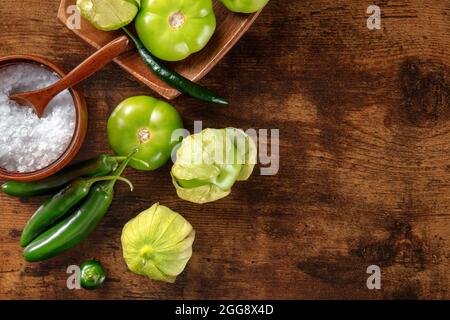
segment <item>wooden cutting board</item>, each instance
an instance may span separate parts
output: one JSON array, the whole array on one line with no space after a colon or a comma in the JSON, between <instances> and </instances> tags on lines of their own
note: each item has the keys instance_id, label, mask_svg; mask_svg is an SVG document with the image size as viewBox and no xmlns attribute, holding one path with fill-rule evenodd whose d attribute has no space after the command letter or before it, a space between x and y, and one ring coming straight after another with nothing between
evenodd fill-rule
<instances>
[{"instance_id":1,"label":"wooden cutting board","mask_svg":"<svg viewBox=\"0 0 450 320\"><path fill-rule=\"evenodd\" d=\"M214 0L214 10L216 14L217 24L216 30L214 35L206 47L201 51L180 62L170 63L170 66L175 70L190 80L197 81L207 74L236 43L253 23L259 14L259 12L252 14L236 14L226 9L219 1ZM108 32L100 31L95 28L86 20L81 18L80 28L72 28L73 22L72 18L75 8L76 0L62 0L58 12L58 16L59 20L81 38L88 43L97 49L103 46L118 36L122 34L122 31ZM124 54L114 60L121 67L143 83L167 99L173 99L179 95L179 92L166 84L150 71L148 67L144 64L137 52Z\"/></svg>"}]
</instances>

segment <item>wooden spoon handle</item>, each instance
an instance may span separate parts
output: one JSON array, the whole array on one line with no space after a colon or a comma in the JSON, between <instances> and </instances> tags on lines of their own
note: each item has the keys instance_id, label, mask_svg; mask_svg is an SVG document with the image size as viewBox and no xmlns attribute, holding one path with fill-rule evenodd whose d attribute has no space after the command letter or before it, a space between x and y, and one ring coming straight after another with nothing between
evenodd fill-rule
<instances>
[{"instance_id":1,"label":"wooden spoon handle","mask_svg":"<svg viewBox=\"0 0 450 320\"><path fill-rule=\"evenodd\" d=\"M133 48L133 45L127 36L120 36L101 48L85 60L63 78L46 89L47 93L52 97L56 96L60 92L79 83L80 82L95 73L121 54Z\"/></svg>"}]
</instances>

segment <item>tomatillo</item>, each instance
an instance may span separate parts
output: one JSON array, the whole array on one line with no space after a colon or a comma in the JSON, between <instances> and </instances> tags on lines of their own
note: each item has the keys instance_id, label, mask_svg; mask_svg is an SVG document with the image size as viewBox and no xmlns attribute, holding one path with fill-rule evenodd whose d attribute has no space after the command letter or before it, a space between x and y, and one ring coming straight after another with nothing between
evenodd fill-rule
<instances>
[{"instance_id":1,"label":"tomatillo","mask_svg":"<svg viewBox=\"0 0 450 320\"><path fill-rule=\"evenodd\" d=\"M212 0L142 0L141 8L135 20L135 24L136 30L140 39L148 50L154 55L162 60L171 61L178 61L184 59L193 53L197 52L204 48L214 33L216 26L216 18L213 9Z\"/></svg>"},{"instance_id":2,"label":"tomatillo","mask_svg":"<svg viewBox=\"0 0 450 320\"><path fill-rule=\"evenodd\" d=\"M166 102L147 96L135 96L122 101L115 109L109 118L107 126L107 130L109 142L116 155L123 156L127 155L137 148L138 151L133 155L129 163L130 166L136 169L145 171L154 170L164 165L171 156L172 150L181 140L173 137L183 137L176 134L177 129L182 129L183 125L181 117L175 108Z\"/></svg>"},{"instance_id":3,"label":"tomatillo","mask_svg":"<svg viewBox=\"0 0 450 320\"><path fill-rule=\"evenodd\" d=\"M235 128L217 129L206 128L201 132L189 136L184 139L176 154L177 157L171 171L172 181L174 185L178 196L182 199L195 203L201 204L218 200L229 195L235 182L246 180L250 177L256 163L257 146L251 137L243 131Z\"/></svg>"},{"instance_id":4,"label":"tomatillo","mask_svg":"<svg viewBox=\"0 0 450 320\"><path fill-rule=\"evenodd\" d=\"M171 283L175 282L177 276L182 273L186 266L192 255L192 247L195 237L195 231L190 223L178 213L165 206L155 203L148 209L144 211L126 223L122 231L121 240L123 252L123 256L128 267L132 272L146 276L152 279Z\"/></svg>"},{"instance_id":5,"label":"tomatillo","mask_svg":"<svg viewBox=\"0 0 450 320\"><path fill-rule=\"evenodd\" d=\"M268 0L221 0L221 1L230 11L242 13L252 13L260 10L270 1Z\"/></svg>"},{"instance_id":6,"label":"tomatillo","mask_svg":"<svg viewBox=\"0 0 450 320\"><path fill-rule=\"evenodd\" d=\"M77 0L77 8L81 15L91 23L95 27L100 30L107 31L117 30L124 26L128 25L134 19L138 12L140 0Z\"/></svg>"}]
</instances>

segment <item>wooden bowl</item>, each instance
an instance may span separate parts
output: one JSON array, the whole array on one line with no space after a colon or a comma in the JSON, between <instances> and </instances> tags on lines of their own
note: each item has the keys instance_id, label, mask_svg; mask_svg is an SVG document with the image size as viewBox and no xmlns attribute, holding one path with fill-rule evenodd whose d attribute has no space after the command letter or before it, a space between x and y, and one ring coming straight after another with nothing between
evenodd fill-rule
<instances>
[{"instance_id":1,"label":"wooden bowl","mask_svg":"<svg viewBox=\"0 0 450 320\"><path fill-rule=\"evenodd\" d=\"M173 69L190 80L197 81L207 74L222 58L244 34L253 23L258 16L260 12L249 14L240 14L234 13L225 8L218 0L213 0L217 23L215 33L205 48L198 52L181 61L167 64ZM92 46L98 49L124 33L122 31L106 32L98 30L87 21L81 17L79 28L74 24L75 18L76 0L61 0L57 18L68 28L81 38ZM137 79L167 99L171 100L177 97L180 93L163 82L144 64L136 50L122 55L114 60L117 64Z\"/></svg>"},{"instance_id":2,"label":"wooden bowl","mask_svg":"<svg viewBox=\"0 0 450 320\"><path fill-rule=\"evenodd\" d=\"M71 162L79 150L85 138L87 129L87 118L88 114L85 100L81 92L75 88L68 88L73 98L76 112L76 121L74 134L70 143L65 152L60 157L47 167L36 171L24 173L6 171L0 167L0 178L3 179L21 181L33 181L42 179L54 174ZM10 55L8 56L0 57L0 68L10 64L21 63L34 63L42 66L56 73L62 78L66 73L57 65L49 61L44 57L36 55Z\"/></svg>"}]
</instances>

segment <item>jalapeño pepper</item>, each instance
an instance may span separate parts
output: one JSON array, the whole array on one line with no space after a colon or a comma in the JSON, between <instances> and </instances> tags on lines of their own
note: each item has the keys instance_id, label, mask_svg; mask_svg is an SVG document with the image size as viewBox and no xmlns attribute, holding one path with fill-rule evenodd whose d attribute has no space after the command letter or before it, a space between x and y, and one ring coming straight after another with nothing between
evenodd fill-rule
<instances>
[{"instance_id":1,"label":"jalape\u00f1o pepper","mask_svg":"<svg viewBox=\"0 0 450 320\"><path fill-rule=\"evenodd\" d=\"M87 237L95 228L109 209L113 199L115 180L99 182L93 186L86 199L74 213L43 233L26 246L23 253L24 258L29 262L40 261L53 257L73 247ZM127 165L132 155L137 151L133 151L114 173L113 176L120 176Z\"/></svg>"},{"instance_id":2,"label":"jalape\u00f1o pepper","mask_svg":"<svg viewBox=\"0 0 450 320\"><path fill-rule=\"evenodd\" d=\"M108 155L101 155L97 157L66 168L52 176L42 180L33 182L27 182L11 181L5 182L2 186L2 191L9 195L19 197L27 197L48 194L54 191L76 178L82 176L90 176L94 177L107 175L116 169L118 165L118 160L124 157L116 157Z\"/></svg>"},{"instance_id":3,"label":"jalape\u00f1o pepper","mask_svg":"<svg viewBox=\"0 0 450 320\"><path fill-rule=\"evenodd\" d=\"M132 189L131 183L127 179L114 176L105 176L107 177L89 178L90 179L84 178L77 179L68 184L65 188L42 204L33 215L27 223L21 235L20 244L23 247L30 243L34 238L53 225L57 221L62 218L77 204L88 194L93 184L100 181L111 180L122 180L128 183Z\"/></svg>"}]
</instances>

